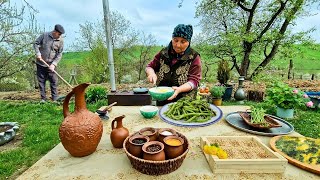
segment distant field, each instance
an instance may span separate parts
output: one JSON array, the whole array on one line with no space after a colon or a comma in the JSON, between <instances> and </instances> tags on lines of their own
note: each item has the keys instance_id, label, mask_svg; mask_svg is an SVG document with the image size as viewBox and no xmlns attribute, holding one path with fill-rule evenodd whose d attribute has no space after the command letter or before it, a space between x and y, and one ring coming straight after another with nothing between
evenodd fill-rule
<instances>
[{"instance_id":1,"label":"distant field","mask_svg":"<svg viewBox=\"0 0 320 180\"><path fill-rule=\"evenodd\" d=\"M292 53L296 54L293 59L294 67L294 72L297 73L304 73L315 74L320 73L320 44L318 44L311 46L297 45L295 49L294 48ZM84 52L71 52L63 53L63 56L61 61L60 66L66 69L71 69L75 65L79 65L85 58L89 56L90 52L86 51ZM276 58L268 65L267 69L273 67L281 69L286 73L289 65L289 59L284 59ZM204 55L200 57L202 58L202 61L206 61L210 58ZM161 47L155 47L153 51L153 52L157 52ZM138 53L136 48L132 49L132 50L134 54ZM201 53L205 54L204 52L200 52L201 55ZM254 62L252 62L253 66ZM117 51L116 49L115 52Z\"/></svg>"},{"instance_id":2,"label":"distant field","mask_svg":"<svg viewBox=\"0 0 320 180\"><path fill-rule=\"evenodd\" d=\"M86 51L82 52L69 52L63 53L62 60L61 60L59 65L64 66L69 66L71 65L80 64L85 58L89 56L90 52Z\"/></svg>"},{"instance_id":3,"label":"distant field","mask_svg":"<svg viewBox=\"0 0 320 180\"><path fill-rule=\"evenodd\" d=\"M293 58L295 70L307 73L320 73L320 44L318 44L313 47L307 46L299 46L300 49L302 53L297 56L294 58Z\"/></svg>"},{"instance_id":4,"label":"distant field","mask_svg":"<svg viewBox=\"0 0 320 180\"><path fill-rule=\"evenodd\" d=\"M296 49L291 50L293 55L295 56L292 58L294 67L294 72L299 73L304 73L315 74L320 73L320 44L317 44L312 46L302 45L296 45ZM283 60L279 58L277 58L272 64L273 66L278 67L282 69L288 69L289 65L289 59Z\"/></svg>"}]
</instances>

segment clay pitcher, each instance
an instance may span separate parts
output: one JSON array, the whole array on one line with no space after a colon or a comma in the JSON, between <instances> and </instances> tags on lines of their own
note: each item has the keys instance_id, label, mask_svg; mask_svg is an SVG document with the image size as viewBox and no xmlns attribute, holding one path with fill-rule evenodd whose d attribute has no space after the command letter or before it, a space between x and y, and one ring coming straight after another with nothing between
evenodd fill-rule
<instances>
[{"instance_id":1,"label":"clay pitcher","mask_svg":"<svg viewBox=\"0 0 320 180\"><path fill-rule=\"evenodd\" d=\"M113 120L111 125L112 131L110 135L110 138L112 143L115 148L121 148L123 147L123 143L125 139L129 136L129 132L127 128L123 127L122 122L122 121L125 116L126 115L122 115L122 116L117 117ZM116 127L115 128L115 123L117 123Z\"/></svg>"},{"instance_id":2,"label":"clay pitcher","mask_svg":"<svg viewBox=\"0 0 320 180\"><path fill-rule=\"evenodd\" d=\"M89 155L95 151L100 141L103 131L103 125L98 115L91 112L86 108L85 95L85 89L91 84L85 83L74 87L70 93L66 97L63 104L63 110L64 120L61 125L59 131L59 136L62 144L67 151L73 156L80 157ZM75 94L75 109L73 113L69 113L69 104L70 98Z\"/></svg>"}]
</instances>

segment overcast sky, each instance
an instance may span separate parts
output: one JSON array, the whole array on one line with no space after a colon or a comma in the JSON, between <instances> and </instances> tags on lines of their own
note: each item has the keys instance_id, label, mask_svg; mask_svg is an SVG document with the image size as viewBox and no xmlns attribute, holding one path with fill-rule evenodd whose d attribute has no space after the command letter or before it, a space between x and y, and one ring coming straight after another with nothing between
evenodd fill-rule
<instances>
[{"instance_id":1,"label":"overcast sky","mask_svg":"<svg viewBox=\"0 0 320 180\"><path fill-rule=\"evenodd\" d=\"M156 38L159 44L167 44L171 39L173 29L176 25L181 23L188 24L192 24L194 27L194 34L200 33L200 28L196 26L200 20L194 18L195 10L195 3L199 0L184 0L183 6L180 8L178 7L180 0L109 0L109 7L111 11L116 10L127 18L135 29L140 30L148 34L153 34ZM44 26L47 31L51 31L56 23L64 26L66 32L65 37L66 50L71 50L69 48L77 35L79 28L79 24L83 24L87 21L95 22L99 19L103 19L103 11L102 0L25 0L40 12L36 14L36 18L41 26ZM311 35L319 44L320 40L320 16L318 13L316 16L300 19L294 30L305 30L316 25L317 31ZM11 0L12 3L17 3L17 5L25 4L23 0Z\"/></svg>"}]
</instances>

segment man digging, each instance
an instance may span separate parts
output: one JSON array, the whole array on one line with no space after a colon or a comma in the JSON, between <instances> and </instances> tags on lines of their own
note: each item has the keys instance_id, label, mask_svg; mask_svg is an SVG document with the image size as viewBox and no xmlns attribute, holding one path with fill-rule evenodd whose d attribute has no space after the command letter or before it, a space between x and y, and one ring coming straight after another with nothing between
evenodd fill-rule
<instances>
[{"instance_id":1,"label":"man digging","mask_svg":"<svg viewBox=\"0 0 320 180\"><path fill-rule=\"evenodd\" d=\"M51 93L51 97L54 102L58 100L58 93L57 89L58 83L58 76L54 72L58 63L61 59L64 45L63 38L60 36L65 33L64 29L60 24L56 24L53 31L49 32L45 32L38 37L35 41L34 45L34 49L36 53L37 79L38 79L39 87L41 98L41 102L46 102L47 98L46 99L46 94L45 85L47 80L49 80L50 84ZM42 60L46 62L49 66L48 68Z\"/></svg>"}]
</instances>

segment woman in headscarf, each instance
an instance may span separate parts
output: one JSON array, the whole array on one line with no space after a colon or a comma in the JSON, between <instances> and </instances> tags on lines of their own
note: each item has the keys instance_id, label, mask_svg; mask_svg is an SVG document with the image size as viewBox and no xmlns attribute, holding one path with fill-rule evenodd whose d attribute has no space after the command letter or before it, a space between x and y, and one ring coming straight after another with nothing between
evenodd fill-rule
<instances>
[{"instance_id":1,"label":"woman in headscarf","mask_svg":"<svg viewBox=\"0 0 320 180\"><path fill-rule=\"evenodd\" d=\"M172 39L168 46L162 49L146 67L146 72L148 81L158 86L167 86L171 87L175 90L174 94L165 101L157 102L157 105L163 105L173 101L177 101L179 99L184 96L190 95L195 95L201 78L201 65L200 54L190 47L191 40L193 32L192 25L178 24L174 29L172 36Z\"/></svg>"}]
</instances>

